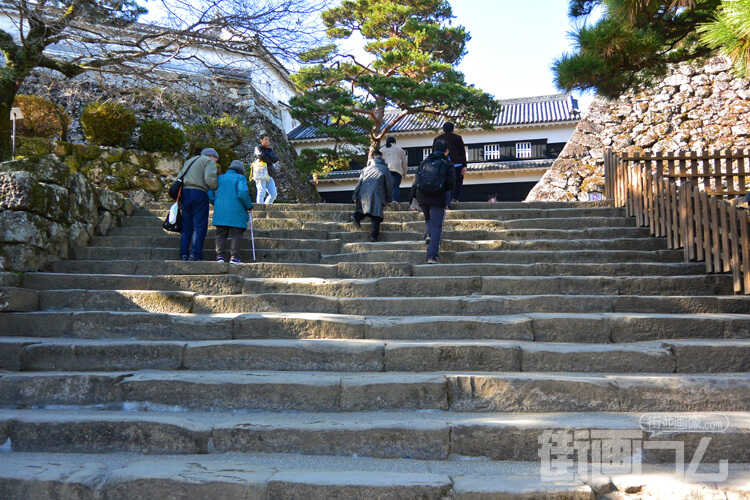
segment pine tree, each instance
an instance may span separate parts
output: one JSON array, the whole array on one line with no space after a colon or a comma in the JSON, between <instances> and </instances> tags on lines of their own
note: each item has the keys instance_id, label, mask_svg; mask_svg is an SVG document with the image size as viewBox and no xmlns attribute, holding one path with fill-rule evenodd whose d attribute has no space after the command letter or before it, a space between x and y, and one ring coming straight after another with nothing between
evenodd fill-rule
<instances>
[{"instance_id":1,"label":"pine tree","mask_svg":"<svg viewBox=\"0 0 750 500\"><path fill-rule=\"evenodd\" d=\"M702 43L715 50L727 59L732 62L735 73L745 78L750 78L750 0L734 0L732 1L724 1L719 8L714 21L699 27Z\"/></svg>"},{"instance_id":2,"label":"pine tree","mask_svg":"<svg viewBox=\"0 0 750 500\"><path fill-rule=\"evenodd\" d=\"M577 52L563 55L554 61L555 83L560 89L585 91L593 89L608 97L616 97L626 90L651 81L656 77L664 75L669 64L695 60L714 54L717 49L703 42L699 29L703 26L710 26L722 2L717 0L570 0L569 16L582 23L573 35ZM598 6L604 10L602 17L592 25L583 22ZM722 3L740 3L735 1Z\"/></svg>"},{"instance_id":3,"label":"pine tree","mask_svg":"<svg viewBox=\"0 0 750 500\"><path fill-rule=\"evenodd\" d=\"M323 49L314 50L306 54L309 65L301 69L293 78L303 95L291 99L293 117L316 128L319 133L335 140L340 151L352 146L363 145L373 151L394 126L409 115L442 116L449 114L458 124L489 127L497 107L492 96L466 83L463 74L454 69L464 55L469 35L462 26L451 26L452 13L448 0L343 0L340 6L326 10L322 16L331 44ZM362 57L345 52L335 44L356 35L361 37L366 56ZM390 107L398 109L397 117L384 124L385 110Z\"/></svg>"}]
</instances>

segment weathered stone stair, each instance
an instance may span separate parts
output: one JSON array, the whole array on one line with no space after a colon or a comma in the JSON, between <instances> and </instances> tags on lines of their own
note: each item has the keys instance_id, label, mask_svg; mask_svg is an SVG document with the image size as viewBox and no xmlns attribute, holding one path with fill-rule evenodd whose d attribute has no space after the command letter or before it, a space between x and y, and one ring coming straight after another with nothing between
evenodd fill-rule
<instances>
[{"instance_id":1,"label":"weathered stone stair","mask_svg":"<svg viewBox=\"0 0 750 500\"><path fill-rule=\"evenodd\" d=\"M425 265L422 216L403 207L387 211L380 243L367 242L367 233L347 223L351 205L259 205L254 211L257 263L253 263L249 238L243 246L244 265L216 264L211 230L202 262L176 261L179 237L160 230L164 204L141 207L125 223L45 272L3 276L2 284L23 295L0 316L0 439L0 498L580 498L667 498L748 498L750 450L750 300L733 294L730 275L705 275L703 264L689 264L618 210L598 203L500 204L463 203L447 214L440 266ZM545 429L641 432L643 441L683 440L688 462L703 437L712 437L702 462L728 460L734 465L728 479L718 484L689 484L668 473L675 455L657 448L642 451L650 476L547 482L540 481L539 438ZM645 412L664 412L677 419L726 413L727 432L642 433L639 421Z\"/></svg>"}]
</instances>

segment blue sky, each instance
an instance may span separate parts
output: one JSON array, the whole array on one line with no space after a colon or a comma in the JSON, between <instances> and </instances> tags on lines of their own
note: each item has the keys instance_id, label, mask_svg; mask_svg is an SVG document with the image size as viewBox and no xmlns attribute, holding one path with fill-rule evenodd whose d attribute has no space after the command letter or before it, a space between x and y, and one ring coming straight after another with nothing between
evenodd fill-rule
<instances>
[{"instance_id":1,"label":"blue sky","mask_svg":"<svg viewBox=\"0 0 750 500\"><path fill-rule=\"evenodd\" d=\"M466 27L472 38L467 47L468 51L459 68L464 74L468 82L492 94L499 99L553 94L558 92L553 83L553 75L550 67L554 58L571 49L571 43L568 34L573 28L567 14L568 0L450 0L455 17L454 23ZM592 96L583 96L582 102L587 106Z\"/></svg>"}]
</instances>

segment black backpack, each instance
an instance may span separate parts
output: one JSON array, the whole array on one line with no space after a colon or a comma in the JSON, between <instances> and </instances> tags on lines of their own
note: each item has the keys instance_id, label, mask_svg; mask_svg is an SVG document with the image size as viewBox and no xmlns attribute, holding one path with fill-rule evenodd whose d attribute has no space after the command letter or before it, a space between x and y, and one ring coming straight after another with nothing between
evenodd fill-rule
<instances>
[{"instance_id":1,"label":"black backpack","mask_svg":"<svg viewBox=\"0 0 750 500\"><path fill-rule=\"evenodd\" d=\"M428 158L421 163L416 176L417 189L425 194L438 195L445 193L445 185L447 178L447 168L448 162L440 158Z\"/></svg>"}]
</instances>

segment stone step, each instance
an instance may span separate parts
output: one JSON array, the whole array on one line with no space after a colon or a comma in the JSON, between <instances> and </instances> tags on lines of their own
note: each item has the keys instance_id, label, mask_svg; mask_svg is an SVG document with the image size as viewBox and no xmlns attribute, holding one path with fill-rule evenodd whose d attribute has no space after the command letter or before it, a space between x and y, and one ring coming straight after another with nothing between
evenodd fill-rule
<instances>
[{"instance_id":1,"label":"stone step","mask_svg":"<svg viewBox=\"0 0 750 500\"><path fill-rule=\"evenodd\" d=\"M537 250L523 250L519 248L517 251L446 251L440 252L440 262L447 264L497 263L510 264L552 263L616 263L631 262L674 263L681 262L683 258L683 251L671 250L643 251L637 250L555 250L551 251ZM368 252L344 253L332 255L321 255L320 264L334 264L342 262L406 262L414 265L423 264L426 259L426 252L422 250L379 250L375 244L374 249Z\"/></svg>"},{"instance_id":2,"label":"stone step","mask_svg":"<svg viewBox=\"0 0 750 500\"><path fill-rule=\"evenodd\" d=\"M458 263L495 263L518 264L567 262L572 263L666 262L673 263L682 262L683 251L671 250L605 250L589 249L531 250L518 246L513 250L502 251L488 250L458 251L447 250L440 253L441 262L449 264ZM256 262L264 262L322 264L336 264L342 262L370 262L423 264L426 259L425 244L415 244L414 248L422 247L422 250L380 250L377 244L372 244L372 250L324 255L313 249L256 249ZM73 250L73 257L77 260L172 260L178 258L179 246L171 248L114 247L78 247ZM209 243L204 246L203 254L204 260L215 260L216 253ZM240 256L243 261L249 263L253 262L252 250L246 248L240 251Z\"/></svg>"},{"instance_id":3,"label":"stone step","mask_svg":"<svg viewBox=\"0 0 750 500\"><path fill-rule=\"evenodd\" d=\"M596 201L552 202L545 201L541 202L459 202L451 205L457 210L531 209L567 209L576 208L581 209L604 208L612 208L615 202L608 200ZM299 203L275 203L270 205L262 204L254 204L254 212L318 211L352 211L354 203L315 203L311 204ZM137 208L153 211L160 213L169 209L174 202L151 202L147 203ZM398 210L409 210L410 204L402 201L398 206ZM384 209L388 211L394 210L393 205L389 204Z\"/></svg>"},{"instance_id":4,"label":"stone step","mask_svg":"<svg viewBox=\"0 0 750 500\"><path fill-rule=\"evenodd\" d=\"M562 251L581 250L654 251L667 249L666 240L654 238L650 239L640 238L627 239L623 238L607 240L530 240L520 241L490 240L478 241L451 240L445 237L441 240L441 252L495 251ZM340 248L340 253L367 253L375 251L425 250L425 242L421 241L407 242L368 242L345 243ZM327 253L321 250L323 254Z\"/></svg>"},{"instance_id":5,"label":"stone step","mask_svg":"<svg viewBox=\"0 0 750 500\"><path fill-rule=\"evenodd\" d=\"M491 219L446 219L443 227L449 231L482 230L494 231L506 229L575 229L580 230L589 228L616 227L635 227L634 219L623 217L609 217L605 218L585 217L573 217L569 218L534 218L503 221ZM353 223L345 221L335 222L305 222L299 219L291 218L260 218L254 220L253 227L258 230L275 230L279 229L296 230L321 230L331 232L361 231ZM122 227L152 228L162 228L163 218L148 216L131 216L122 220ZM425 231L425 222L416 220L407 222L392 221L387 218L381 225L381 231ZM361 227L368 228L370 222L364 222Z\"/></svg>"},{"instance_id":6,"label":"stone step","mask_svg":"<svg viewBox=\"0 0 750 500\"><path fill-rule=\"evenodd\" d=\"M750 320L743 315L691 314L621 314L617 313L585 314L544 314L448 317L436 316L379 318L358 316L293 313L267 313L215 315L167 315L148 313L86 312L43 312L8 315L6 325L0 332L7 336L61 336L81 338L132 338L159 340L176 339L196 340L325 338L368 339L491 339L584 342L625 342L670 339L741 339L750 338Z\"/></svg>"},{"instance_id":7,"label":"stone step","mask_svg":"<svg viewBox=\"0 0 750 500\"><path fill-rule=\"evenodd\" d=\"M0 325L0 337L104 339L219 341L250 339L363 339L386 340L439 340L484 339L550 342L593 343L598 344L682 339L697 340L750 339L750 316L728 314L646 314L642 313L538 314L490 316L434 316L392 317L288 313L273 313L202 315L158 314L142 312L37 312L5 314ZM8 350L3 353L4 364L17 371L23 343L7 344Z\"/></svg>"},{"instance_id":8,"label":"stone step","mask_svg":"<svg viewBox=\"0 0 750 500\"><path fill-rule=\"evenodd\" d=\"M5 498L74 498L84 500L102 500L176 498L327 500L338 498L401 500L407 498L469 500L485 499L592 500L596 498L627 498L637 491L639 497L651 499L746 498L749 492L750 473L746 464L734 464L724 481L686 480L676 474L672 464L645 464L642 474L626 474L609 464L592 464L591 470L604 470L605 475L592 476L586 471L587 478L551 479L541 480L538 461L512 461L381 459L358 457L236 453L192 455L163 455L156 457L140 453L101 453L93 462L90 453L19 453L0 454L0 494Z\"/></svg>"},{"instance_id":9,"label":"stone step","mask_svg":"<svg viewBox=\"0 0 750 500\"><path fill-rule=\"evenodd\" d=\"M441 248L446 251L463 251L486 250L503 251L526 250L572 250L579 249L602 250L661 250L667 248L666 240L654 238L624 238L601 240L580 239L544 240L538 239L521 241L515 240L453 240L444 235ZM341 239L269 238L255 235L255 249L317 249L323 254L335 254L345 252L365 252L375 250L415 250L424 249L424 242L419 234L412 232L413 240L395 239L397 235L407 234L390 232L376 243L369 242L367 233L349 233L360 237L354 241L343 244ZM179 237L166 235L155 237L98 237L93 242L92 247L179 248ZM252 244L249 232L242 237L242 249L252 249ZM214 247L214 237L207 237L205 246L210 248Z\"/></svg>"},{"instance_id":10,"label":"stone step","mask_svg":"<svg viewBox=\"0 0 750 500\"><path fill-rule=\"evenodd\" d=\"M673 314L696 313L750 314L750 298L742 296L711 296L581 295L560 294L538 295L482 295L430 297L341 297L304 294L274 293L219 295L202 295L194 292L137 290L43 290L39 292L39 310L107 311L167 313L219 314L228 313L291 312L355 315L420 316L440 314L461 316L543 313L604 313L609 312L632 313L644 312Z\"/></svg>"},{"instance_id":11,"label":"stone step","mask_svg":"<svg viewBox=\"0 0 750 500\"><path fill-rule=\"evenodd\" d=\"M126 408L222 411L307 411L446 410L465 412L547 413L552 412L617 412L750 411L750 373L698 374L592 374L526 372L522 373L476 372L424 372L420 373L390 372L343 373L339 372L237 371L170 371L144 370L116 372L36 372L4 373L0 378L0 406L14 408L58 406L120 410Z\"/></svg>"},{"instance_id":12,"label":"stone step","mask_svg":"<svg viewBox=\"0 0 750 500\"><path fill-rule=\"evenodd\" d=\"M2 359L0 369L12 371L112 371L135 370L236 370L386 372L456 371L464 370L514 372L635 373L713 373L750 371L750 340L683 340L610 344L555 343L546 342L479 340L404 341L326 339L300 340L168 341L157 342L66 339L0 338L0 345L7 354Z\"/></svg>"},{"instance_id":13,"label":"stone step","mask_svg":"<svg viewBox=\"0 0 750 500\"><path fill-rule=\"evenodd\" d=\"M23 276L23 286L28 289L44 291L59 290L121 290L186 291L209 295L256 294L270 293L303 294L343 297L420 297L463 296L475 294L488 295L546 295L553 294L576 295L731 295L733 291L732 277L727 275L614 277L526 277L470 276L447 279L443 277L391 277L370 279L280 278L245 278L232 274L232 266L228 274L212 275L166 275L162 276L105 274L27 273ZM33 310L39 310L36 302Z\"/></svg>"},{"instance_id":14,"label":"stone step","mask_svg":"<svg viewBox=\"0 0 750 500\"><path fill-rule=\"evenodd\" d=\"M686 439L685 455L692 457L701 438L710 437L710 444L703 458L705 464L727 459L734 464L750 462L750 414L743 412L732 413L723 417L706 413L665 413L655 415L663 418L717 421L728 426L723 433L699 430L680 433L646 433L642 427L642 415L630 413L550 414L488 414L401 412L354 412L349 414L310 412L286 414L272 413L233 414L220 412L192 414L188 417L156 411L149 412L0 410L0 423L10 441L11 454L74 453L222 454L235 453L248 460L256 453L342 456L441 461L446 468L459 457L534 462L538 461L539 445L545 431L553 430L559 433L590 433L575 440L580 444L591 444L597 433L603 437L621 432L630 441L639 441L643 446L643 464L672 463L676 457L656 448L667 440ZM474 460L474 466L480 469L497 464Z\"/></svg>"},{"instance_id":15,"label":"stone step","mask_svg":"<svg viewBox=\"0 0 750 500\"><path fill-rule=\"evenodd\" d=\"M602 228L598 228L571 230L551 229L535 229L489 230L443 231L443 238L447 240L500 240L513 241L534 239L553 240L582 239L641 238L651 239L647 228L629 227ZM347 243L363 241L368 241L369 233L365 231L334 231L303 229L273 229L269 230L254 230L255 238L284 239L314 239L318 240L337 239ZM108 236L96 236L93 240L93 245L110 246L143 246L139 244L126 244L134 238L157 238L162 242L168 242L170 246L179 239L179 235L168 233L159 227L142 228L132 227L114 227L109 229ZM425 230L424 226L413 231L380 231L379 241L422 241ZM216 230L210 225L206 238L213 238ZM250 232L246 232L246 238ZM126 243L122 244L124 238Z\"/></svg>"},{"instance_id":16,"label":"stone step","mask_svg":"<svg viewBox=\"0 0 750 500\"><path fill-rule=\"evenodd\" d=\"M250 278L351 278L366 279L390 276L451 277L462 276L668 276L705 275L705 263L578 263L496 264L465 264L415 265L404 263L374 263L300 264L257 262L231 266L211 261L194 262L145 260L67 260L52 262L49 269L56 273L74 273L141 275L184 275L225 274L229 273Z\"/></svg>"}]
</instances>

